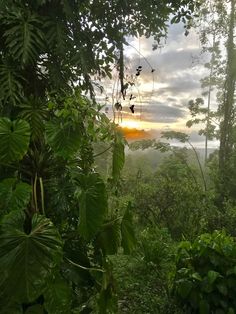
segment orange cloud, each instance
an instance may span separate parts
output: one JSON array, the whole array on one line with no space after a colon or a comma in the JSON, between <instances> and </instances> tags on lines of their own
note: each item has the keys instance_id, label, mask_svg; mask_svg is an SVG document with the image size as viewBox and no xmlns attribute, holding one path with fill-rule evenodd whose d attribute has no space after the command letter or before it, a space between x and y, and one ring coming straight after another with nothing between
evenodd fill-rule
<instances>
[{"instance_id":1,"label":"orange cloud","mask_svg":"<svg viewBox=\"0 0 236 314\"><path fill-rule=\"evenodd\" d=\"M135 129L136 128L119 127L120 130L123 134L127 141L131 141L144 139L148 139L152 137L152 136L151 132L143 130Z\"/></svg>"}]
</instances>

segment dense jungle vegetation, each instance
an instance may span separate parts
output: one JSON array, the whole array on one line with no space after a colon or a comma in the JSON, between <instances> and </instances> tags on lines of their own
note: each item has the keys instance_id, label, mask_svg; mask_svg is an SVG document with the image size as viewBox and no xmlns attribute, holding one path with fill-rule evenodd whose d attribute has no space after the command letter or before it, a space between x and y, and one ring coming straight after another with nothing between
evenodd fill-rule
<instances>
[{"instance_id":1,"label":"dense jungle vegetation","mask_svg":"<svg viewBox=\"0 0 236 314\"><path fill-rule=\"evenodd\" d=\"M236 76L235 31L235 0L226 1L162 0L158 1L100 0L0 0L0 7L0 310L0 314L135 313L236 313L236 181L235 82ZM193 27L198 27L203 50L211 57L206 65L210 75L202 80L202 88L208 96L208 106L204 106L201 98L189 99L189 108L192 119L186 123L188 127L200 123L207 147L209 140L215 138L220 142L219 149L201 158L187 134L176 131L163 131L161 140L145 140L127 143L120 128L102 112L102 107L96 100L93 77L112 77L112 69L115 63L119 71L121 94L125 95L123 50L129 36L153 37L154 49L166 35L170 19L172 24L182 22L186 36ZM210 104L212 91L216 91L218 108L212 110ZM186 144L189 148L173 147L167 142L174 139Z\"/></svg>"}]
</instances>

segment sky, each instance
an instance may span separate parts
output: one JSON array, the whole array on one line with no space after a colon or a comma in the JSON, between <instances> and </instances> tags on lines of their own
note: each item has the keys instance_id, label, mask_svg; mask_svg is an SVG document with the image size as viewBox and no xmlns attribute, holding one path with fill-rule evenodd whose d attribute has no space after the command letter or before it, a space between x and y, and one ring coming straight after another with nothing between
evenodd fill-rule
<instances>
[{"instance_id":1,"label":"sky","mask_svg":"<svg viewBox=\"0 0 236 314\"><path fill-rule=\"evenodd\" d=\"M200 79L209 74L207 69L204 67L204 63L208 61L208 56L201 53L201 45L196 31L192 29L187 37L184 34L184 29L182 24L170 25L167 40L163 43L163 47L153 51L152 47L153 43L153 38L127 39L130 45L125 48L125 80L130 83L126 93L125 101L120 94L119 75L115 68L112 80L105 84L104 93L100 95L98 100L103 104L109 118L113 117L112 103L118 102L123 106L121 111L115 111L116 115L115 122L124 127L134 128L139 130L143 130L152 137L159 138L162 131L171 130L185 132L189 134L193 144L198 147L204 147L204 137L198 135L199 126L195 126L190 129L186 127L186 123L190 118L188 107L189 100L199 97L203 97L202 94ZM142 70L136 77L137 69L140 65ZM132 113L129 107L134 104L134 113ZM213 142L208 145L214 147L218 144ZM207 101L205 98L205 106L207 106Z\"/></svg>"}]
</instances>

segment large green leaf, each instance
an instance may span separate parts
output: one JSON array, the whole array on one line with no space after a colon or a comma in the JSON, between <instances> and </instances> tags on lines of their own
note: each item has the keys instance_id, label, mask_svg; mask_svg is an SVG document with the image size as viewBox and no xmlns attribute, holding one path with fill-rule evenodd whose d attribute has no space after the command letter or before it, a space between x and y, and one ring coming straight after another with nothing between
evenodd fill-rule
<instances>
[{"instance_id":1,"label":"large green leaf","mask_svg":"<svg viewBox=\"0 0 236 314\"><path fill-rule=\"evenodd\" d=\"M16 70L12 65L4 64L0 66L0 87L1 85L0 92L0 100L5 102L9 102L12 105L19 104L22 98L22 92L23 88L22 87L22 83L24 79Z\"/></svg>"},{"instance_id":2,"label":"large green leaf","mask_svg":"<svg viewBox=\"0 0 236 314\"><path fill-rule=\"evenodd\" d=\"M46 138L48 143L56 154L65 158L67 158L73 156L78 150L80 146L81 142L81 132L79 124L75 126L69 121L64 123L54 122L48 122L46 125Z\"/></svg>"},{"instance_id":3,"label":"large green leaf","mask_svg":"<svg viewBox=\"0 0 236 314\"><path fill-rule=\"evenodd\" d=\"M107 222L108 223L104 224L96 239L96 246L100 248L104 253L105 255L109 255L116 254L120 245L121 241L121 230L120 221L119 219L115 219L115 220Z\"/></svg>"},{"instance_id":4,"label":"large green leaf","mask_svg":"<svg viewBox=\"0 0 236 314\"><path fill-rule=\"evenodd\" d=\"M22 182L16 182L18 181L14 178L8 178L0 182L0 210L3 210L3 212L8 212L12 210L21 210L25 209L30 199L31 191L31 186L26 183Z\"/></svg>"},{"instance_id":5,"label":"large green leaf","mask_svg":"<svg viewBox=\"0 0 236 314\"><path fill-rule=\"evenodd\" d=\"M54 277L54 278L50 280L44 293L44 306L48 313L49 314L59 314L70 313L72 295L71 297L71 290L70 288L64 279L58 274Z\"/></svg>"},{"instance_id":6,"label":"large green leaf","mask_svg":"<svg viewBox=\"0 0 236 314\"><path fill-rule=\"evenodd\" d=\"M8 305L10 306L6 306L5 301L0 299L0 310L1 308L0 313L3 314L23 314L23 310L21 305L19 304L13 304L15 303Z\"/></svg>"},{"instance_id":7,"label":"large green leaf","mask_svg":"<svg viewBox=\"0 0 236 314\"><path fill-rule=\"evenodd\" d=\"M91 173L87 175L80 176L80 184L81 192L79 198L79 232L84 238L88 240L92 238L96 234L100 228L103 222L104 216L107 210L107 195L105 185L103 181L100 177L98 173Z\"/></svg>"},{"instance_id":8,"label":"large green leaf","mask_svg":"<svg viewBox=\"0 0 236 314\"><path fill-rule=\"evenodd\" d=\"M113 146L112 168L112 176L115 181L119 179L121 171L124 165L125 160L124 143L124 139L121 133L117 132L115 136L115 140Z\"/></svg>"},{"instance_id":9,"label":"large green leaf","mask_svg":"<svg viewBox=\"0 0 236 314\"><path fill-rule=\"evenodd\" d=\"M38 99L30 98L29 100L20 106L21 110L19 114L19 117L25 120L29 123L31 128L31 132L33 139L37 139L43 138L44 134L43 135L44 129L44 122L47 120L49 112L48 112L45 104L40 101L40 99Z\"/></svg>"},{"instance_id":10,"label":"large green leaf","mask_svg":"<svg viewBox=\"0 0 236 314\"><path fill-rule=\"evenodd\" d=\"M22 120L18 120L12 121L7 118L0 118L0 161L9 162L19 160L24 156L27 151L29 145L30 135L30 126L26 121Z\"/></svg>"},{"instance_id":11,"label":"large green leaf","mask_svg":"<svg viewBox=\"0 0 236 314\"><path fill-rule=\"evenodd\" d=\"M44 46L44 34L42 30L43 24L40 16L30 13L30 10L15 10L15 11L8 13L4 21L5 26L6 30L3 35L5 39L6 46L11 54L15 60L19 60L24 64L29 63L33 63L39 55L41 51Z\"/></svg>"},{"instance_id":12,"label":"large green leaf","mask_svg":"<svg viewBox=\"0 0 236 314\"><path fill-rule=\"evenodd\" d=\"M28 308L27 309L25 313L26 314L43 314L45 313L42 305L38 304L36 304Z\"/></svg>"},{"instance_id":13,"label":"large green leaf","mask_svg":"<svg viewBox=\"0 0 236 314\"><path fill-rule=\"evenodd\" d=\"M50 220L40 215L34 215L32 222L32 228L30 233L26 234L23 229L25 218L24 213L18 211L12 212L4 217L1 222L0 229L0 267L1 271L0 282L0 297L4 297L7 302L17 301L22 302L30 302L36 299L42 293L45 288L47 279L51 275L52 269L61 261L62 247L62 243L57 231Z\"/></svg>"},{"instance_id":14,"label":"large green leaf","mask_svg":"<svg viewBox=\"0 0 236 314\"><path fill-rule=\"evenodd\" d=\"M121 231L122 239L121 244L124 250L125 255L126 254L128 254L132 251L136 244L136 239L133 224L132 214L131 211L131 204L129 203L127 207L126 211L123 217L121 225Z\"/></svg>"}]
</instances>

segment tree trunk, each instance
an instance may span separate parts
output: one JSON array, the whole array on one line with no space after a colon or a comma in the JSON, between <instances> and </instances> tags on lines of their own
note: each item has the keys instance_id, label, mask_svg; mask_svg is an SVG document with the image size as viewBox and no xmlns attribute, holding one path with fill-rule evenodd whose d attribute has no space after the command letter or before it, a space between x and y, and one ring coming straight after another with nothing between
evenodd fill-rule
<instances>
[{"instance_id":1,"label":"tree trunk","mask_svg":"<svg viewBox=\"0 0 236 314\"><path fill-rule=\"evenodd\" d=\"M227 62L226 75L225 90L224 101L222 109L223 119L221 123L220 132L220 139L219 162L220 186L220 191L222 202L227 194L227 187L229 180L230 171L229 170L229 161L231 154L233 146L232 130L233 126L233 106L234 102L235 82L235 76L233 64L234 60L234 35L235 13L235 0L230 0L231 5L229 21L228 37L227 48Z\"/></svg>"}]
</instances>

